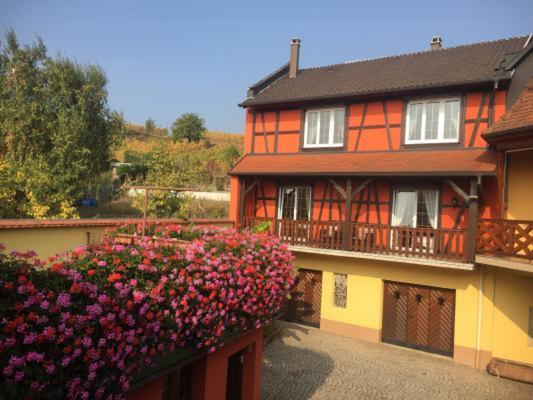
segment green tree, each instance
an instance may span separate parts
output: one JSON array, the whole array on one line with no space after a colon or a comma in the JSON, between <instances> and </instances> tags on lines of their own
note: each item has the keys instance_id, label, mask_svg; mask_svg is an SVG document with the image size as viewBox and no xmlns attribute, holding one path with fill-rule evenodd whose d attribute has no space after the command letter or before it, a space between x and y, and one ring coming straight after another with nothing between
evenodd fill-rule
<instances>
[{"instance_id":1,"label":"green tree","mask_svg":"<svg viewBox=\"0 0 533 400\"><path fill-rule=\"evenodd\" d=\"M173 124L171 130L174 141L186 140L188 143L194 142L198 142L203 139L204 135L207 130L205 126L205 121L198 115L194 113L185 113L180 116Z\"/></svg>"},{"instance_id":2,"label":"green tree","mask_svg":"<svg viewBox=\"0 0 533 400\"><path fill-rule=\"evenodd\" d=\"M152 118L148 118L145 123L145 132L146 134L151 135L154 133L156 126L155 122Z\"/></svg>"},{"instance_id":3,"label":"green tree","mask_svg":"<svg viewBox=\"0 0 533 400\"><path fill-rule=\"evenodd\" d=\"M0 147L0 204L0 217L30 217L39 218L75 216L74 201L83 191L87 184L98 180L99 176L109 169L113 148L121 139L124 128L122 116L110 110L107 103L107 79L100 67L92 65L82 65L57 55L54 59L48 56L45 45L40 38L30 45L20 46L14 31L7 31L4 43L0 43Z\"/></svg>"}]
</instances>

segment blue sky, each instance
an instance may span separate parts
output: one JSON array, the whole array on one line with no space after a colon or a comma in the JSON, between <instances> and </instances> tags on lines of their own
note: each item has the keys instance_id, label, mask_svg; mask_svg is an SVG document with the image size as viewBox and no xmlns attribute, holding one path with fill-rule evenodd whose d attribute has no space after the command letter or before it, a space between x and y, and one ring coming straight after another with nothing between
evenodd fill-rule
<instances>
[{"instance_id":1,"label":"blue sky","mask_svg":"<svg viewBox=\"0 0 533 400\"><path fill-rule=\"evenodd\" d=\"M37 34L42 37L52 54L59 52L82 63L96 63L103 67L109 79L109 100L112 107L123 112L128 121L143 123L149 117L154 118L159 126L168 127L176 117L185 112L196 112L206 119L208 129L242 133L244 124L244 113L236 104L244 99L247 87L288 60L290 38L298 36L302 39L301 66L308 67L428 49L430 37L437 33L442 36L444 46L448 46L529 34L533 29L533 2L525 0L427 1L392 1L388 5L383 1L299 1L295 0L239 1L101 1L52 1L0 0L0 28L2 36L7 28L14 28L21 42L32 41Z\"/></svg>"}]
</instances>

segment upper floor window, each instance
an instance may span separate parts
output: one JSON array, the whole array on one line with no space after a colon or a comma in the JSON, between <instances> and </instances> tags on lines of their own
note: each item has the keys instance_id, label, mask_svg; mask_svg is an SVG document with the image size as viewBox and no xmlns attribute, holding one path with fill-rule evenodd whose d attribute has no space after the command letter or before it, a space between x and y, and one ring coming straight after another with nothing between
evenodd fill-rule
<instances>
[{"instance_id":1,"label":"upper floor window","mask_svg":"<svg viewBox=\"0 0 533 400\"><path fill-rule=\"evenodd\" d=\"M317 109L306 111L305 122L304 147L338 147L343 145L344 127L344 116L345 112L343 108L331 108L327 109Z\"/></svg>"},{"instance_id":2,"label":"upper floor window","mask_svg":"<svg viewBox=\"0 0 533 400\"><path fill-rule=\"evenodd\" d=\"M459 124L460 102L460 98L448 98L444 99L418 100L409 101L407 106L406 121L406 133L405 144L430 143L451 143L459 141Z\"/></svg>"}]
</instances>

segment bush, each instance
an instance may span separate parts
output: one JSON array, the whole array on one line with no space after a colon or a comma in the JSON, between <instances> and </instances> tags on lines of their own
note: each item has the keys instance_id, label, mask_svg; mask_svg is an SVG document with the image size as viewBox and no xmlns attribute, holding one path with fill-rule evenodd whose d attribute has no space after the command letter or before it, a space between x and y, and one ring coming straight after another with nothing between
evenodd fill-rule
<instances>
[{"instance_id":1,"label":"bush","mask_svg":"<svg viewBox=\"0 0 533 400\"><path fill-rule=\"evenodd\" d=\"M131 377L153 363L157 357L178 347L190 347L212 351L222 345L225 332L242 331L262 326L278 313L293 282L291 254L277 238L226 229L174 226L150 228L161 240L147 239L127 246L110 241L101 246L75 249L66 259L53 259L45 266L43 262L30 262L31 254L0 255L0 365L2 387L6 397L16 399L55 399L59 398L106 399L122 398L129 386ZM178 248L169 238L195 238L186 247ZM132 231L135 227L130 226L122 229Z\"/></svg>"}]
</instances>

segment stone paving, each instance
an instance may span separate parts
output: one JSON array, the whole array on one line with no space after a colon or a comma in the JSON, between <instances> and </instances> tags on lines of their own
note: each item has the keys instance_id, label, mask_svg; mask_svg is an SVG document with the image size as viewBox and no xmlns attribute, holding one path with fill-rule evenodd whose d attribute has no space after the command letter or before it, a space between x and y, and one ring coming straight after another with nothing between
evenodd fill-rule
<instances>
[{"instance_id":1,"label":"stone paving","mask_svg":"<svg viewBox=\"0 0 533 400\"><path fill-rule=\"evenodd\" d=\"M533 385L513 381L492 376L483 371L479 371L456 363L445 357L437 356L418 351L385 344L374 344L326 333L317 329L278 321L280 336L267 346L264 352L261 380L261 400L289 400L324 399L340 400L375 399L438 399L453 400L457 399L474 400L498 399L507 400L533 400Z\"/></svg>"}]
</instances>

